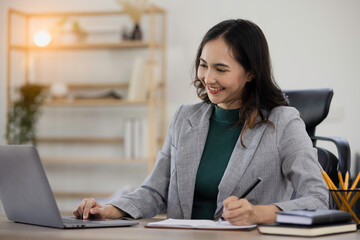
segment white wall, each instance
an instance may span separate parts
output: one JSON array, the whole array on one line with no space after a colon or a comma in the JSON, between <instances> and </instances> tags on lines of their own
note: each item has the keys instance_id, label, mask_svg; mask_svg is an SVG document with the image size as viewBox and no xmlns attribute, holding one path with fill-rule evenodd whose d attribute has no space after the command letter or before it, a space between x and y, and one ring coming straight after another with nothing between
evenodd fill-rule
<instances>
[{"instance_id":1,"label":"white wall","mask_svg":"<svg viewBox=\"0 0 360 240\"><path fill-rule=\"evenodd\" d=\"M218 22L230 18L243 18L250 19L261 27L268 40L272 59L275 78L283 89L297 89L330 87L334 89L334 96L328 118L317 128L317 134L326 136L339 135L347 138L350 144L354 158L356 152L360 152L360 130L357 123L360 119L360 114L357 110L360 99L358 92L360 88L360 73L357 69L360 65L360 1L354 1L319 0L291 1L273 0L269 1L160 1L169 10L169 72L173 73L169 77L169 112L173 112L176 107L183 102L195 101L193 88L188 89L190 67L198 44L205 31ZM180 91L182 96L177 95Z\"/></svg>"},{"instance_id":2,"label":"white wall","mask_svg":"<svg viewBox=\"0 0 360 240\"><path fill-rule=\"evenodd\" d=\"M198 101L194 89L189 86L192 79L192 65L197 47L202 37L210 27L222 20L230 18L244 18L249 19L258 24L265 34L269 44L276 80L283 89L296 89L329 87L333 88L335 93L332 103L329 116L317 130L317 135L339 135L348 139L354 156L356 152L360 152L359 125L360 113L358 109L360 84L360 1L354 0L212 0L152 0L168 11L168 115L169 119L180 104ZM6 20L8 6L28 12L55 11L114 10L120 7L112 0L0 0L0 57L0 129L1 143L4 143L5 119L6 48Z\"/></svg>"}]
</instances>

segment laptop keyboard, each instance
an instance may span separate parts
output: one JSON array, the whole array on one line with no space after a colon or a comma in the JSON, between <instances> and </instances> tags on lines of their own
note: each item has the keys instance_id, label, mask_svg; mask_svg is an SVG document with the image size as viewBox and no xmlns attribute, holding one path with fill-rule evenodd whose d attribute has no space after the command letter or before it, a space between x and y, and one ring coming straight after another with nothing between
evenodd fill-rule
<instances>
[{"instance_id":1,"label":"laptop keyboard","mask_svg":"<svg viewBox=\"0 0 360 240\"><path fill-rule=\"evenodd\" d=\"M75 219L63 218L62 217L63 222L65 225L70 224L83 225L87 224L85 225L92 224L98 224L98 222L94 222L90 220Z\"/></svg>"},{"instance_id":2,"label":"laptop keyboard","mask_svg":"<svg viewBox=\"0 0 360 240\"><path fill-rule=\"evenodd\" d=\"M64 216L66 217L62 217L63 223L66 229L67 228L74 228L95 227L100 227L121 226L128 226L140 224L136 221L132 221L121 219L94 219L86 220L78 219L74 217L68 217Z\"/></svg>"}]
</instances>

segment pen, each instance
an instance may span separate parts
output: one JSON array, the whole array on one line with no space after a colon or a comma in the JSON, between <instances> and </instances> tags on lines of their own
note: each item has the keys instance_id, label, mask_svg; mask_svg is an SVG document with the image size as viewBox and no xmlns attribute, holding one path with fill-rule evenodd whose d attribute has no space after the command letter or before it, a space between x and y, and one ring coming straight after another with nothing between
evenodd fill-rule
<instances>
[{"instance_id":1,"label":"pen","mask_svg":"<svg viewBox=\"0 0 360 240\"><path fill-rule=\"evenodd\" d=\"M240 198L245 198L262 180L262 178L258 177L248 189L244 192Z\"/></svg>"},{"instance_id":2,"label":"pen","mask_svg":"<svg viewBox=\"0 0 360 240\"><path fill-rule=\"evenodd\" d=\"M240 198L244 198L259 184L262 180L262 178L258 177L249 187L240 197ZM221 216L220 220L224 220L223 216L222 218Z\"/></svg>"}]
</instances>

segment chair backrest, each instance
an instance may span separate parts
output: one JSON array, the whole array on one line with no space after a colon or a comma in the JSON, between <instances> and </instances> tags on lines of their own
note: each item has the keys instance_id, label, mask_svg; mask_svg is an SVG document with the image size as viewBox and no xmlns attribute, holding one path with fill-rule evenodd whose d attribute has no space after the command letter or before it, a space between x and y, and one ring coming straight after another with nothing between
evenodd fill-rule
<instances>
[{"instance_id":1,"label":"chair backrest","mask_svg":"<svg viewBox=\"0 0 360 240\"><path fill-rule=\"evenodd\" d=\"M329 111L330 105L333 95L333 90L328 88L322 89L293 90L287 90L283 91L288 98L290 106L294 107L300 112L301 116L305 123L307 131L310 137L315 137L315 132L316 126L320 124L327 116ZM323 168L336 185L338 184L338 179L337 174L339 162L338 158L333 154L329 151L325 149L316 147L316 140L312 139L314 147L318 148L317 149L318 153L318 158L319 162Z\"/></svg>"},{"instance_id":2,"label":"chair backrest","mask_svg":"<svg viewBox=\"0 0 360 240\"><path fill-rule=\"evenodd\" d=\"M296 90L287 90L283 91L288 97L289 102L291 106L295 107L301 114L301 116L305 123L307 131L310 137L315 136L315 130L316 126L322 122L327 116L329 111L330 105L333 95L333 90L329 88L324 88L322 89L318 89Z\"/></svg>"}]
</instances>

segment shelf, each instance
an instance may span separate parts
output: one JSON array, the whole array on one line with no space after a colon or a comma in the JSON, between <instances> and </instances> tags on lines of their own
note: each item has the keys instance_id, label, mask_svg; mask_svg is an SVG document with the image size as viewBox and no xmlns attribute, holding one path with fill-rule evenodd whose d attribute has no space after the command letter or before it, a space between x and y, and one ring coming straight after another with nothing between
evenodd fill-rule
<instances>
[{"instance_id":1,"label":"shelf","mask_svg":"<svg viewBox=\"0 0 360 240\"><path fill-rule=\"evenodd\" d=\"M51 17L63 17L78 16L82 17L87 16L101 16L105 15L106 16L127 14L126 12L122 11L107 11L87 12L41 12L35 13L37 12L31 13L26 13L13 9L9 10L11 14L16 14L21 15L27 17L31 16L32 17L42 17L46 18ZM149 9L145 10L146 15L152 13L150 12L156 13L160 13L164 14L165 10L162 8L152 4Z\"/></svg>"},{"instance_id":2,"label":"shelf","mask_svg":"<svg viewBox=\"0 0 360 240\"><path fill-rule=\"evenodd\" d=\"M94 83L83 84L79 83L78 84L70 83L66 86L70 89L109 89L122 89L127 88L129 87L129 83L102 83L98 84ZM47 85L43 85L44 87L48 88L51 86Z\"/></svg>"},{"instance_id":3,"label":"shelf","mask_svg":"<svg viewBox=\"0 0 360 240\"><path fill-rule=\"evenodd\" d=\"M62 44L64 45L57 44L51 45L44 47L40 47L33 45L29 46L23 45L11 45L10 47L11 49L22 50L71 50L92 49L97 49L118 48L146 48L150 47L151 44L149 42L141 41L121 41L123 42L113 43L84 43ZM160 44L154 44L154 47L162 47L162 45Z\"/></svg>"},{"instance_id":4,"label":"shelf","mask_svg":"<svg viewBox=\"0 0 360 240\"><path fill-rule=\"evenodd\" d=\"M38 137L37 140L38 144L39 143L59 144L57 143L69 144L84 143L91 144L91 143L98 144L122 144L124 143L124 139L120 137L121 138L108 138L102 137L104 138L94 137ZM158 138L156 140L158 144L163 144L163 143L165 139L163 138Z\"/></svg>"},{"instance_id":5,"label":"shelf","mask_svg":"<svg viewBox=\"0 0 360 240\"><path fill-rule=\"evenodd\" d=\"M116 106L127 105L131 106L138 105L145 105L149 104L149 100L130 101L126 100L106 99L81 99L71 100L63 99L59 99L57 100L51 100L45 101L44 106L49 106L53 107L60 106L108 106Z\"/></svg>"},{"instance_id":6,"label":"shelf","mask_svg":"<svg viewBox=\"0 0 360 240\"><path fill-rule=\"evenodd\" d=\"M67 87L71 90L82 89L125 89L129 87L129 83L125 82L126 83L99 83L101 84L95 83L80 83L76 84L72 83L66 83ZM164 88L165 86L166 85L162 82L158 82L157 84L156 82L156 88ZM41 86L45 88L50 88L50 84L38 84Z\"/></svg>"},{"instance_id":7,"label":"shelf","mask_svg":"<svg viewBox=\"0 0 360 240\"><path fill-rule=\"evenodd\" d=\"M116 144L123 144L124 141L123 138L104 138L78 137L40 137L36 139L38 143L51 143L49 144L60 143L70 144L79 143L84 143L88 144L92 143L97 144L101 143L103 144L107 144L111 143Z\"/></svg>"},{"instance_id":8,"label":"shelf","mask_svg":"<svg viewBox=\"0 0 360 240\"><path fill-rule=\"evenodd\" d=\"M121 163L128 162L126 163L133 162L144 163L148 163L148 159L142 158L100 158L72 157L41 157L43 163Z\"/></svg>"}]
</instances>

